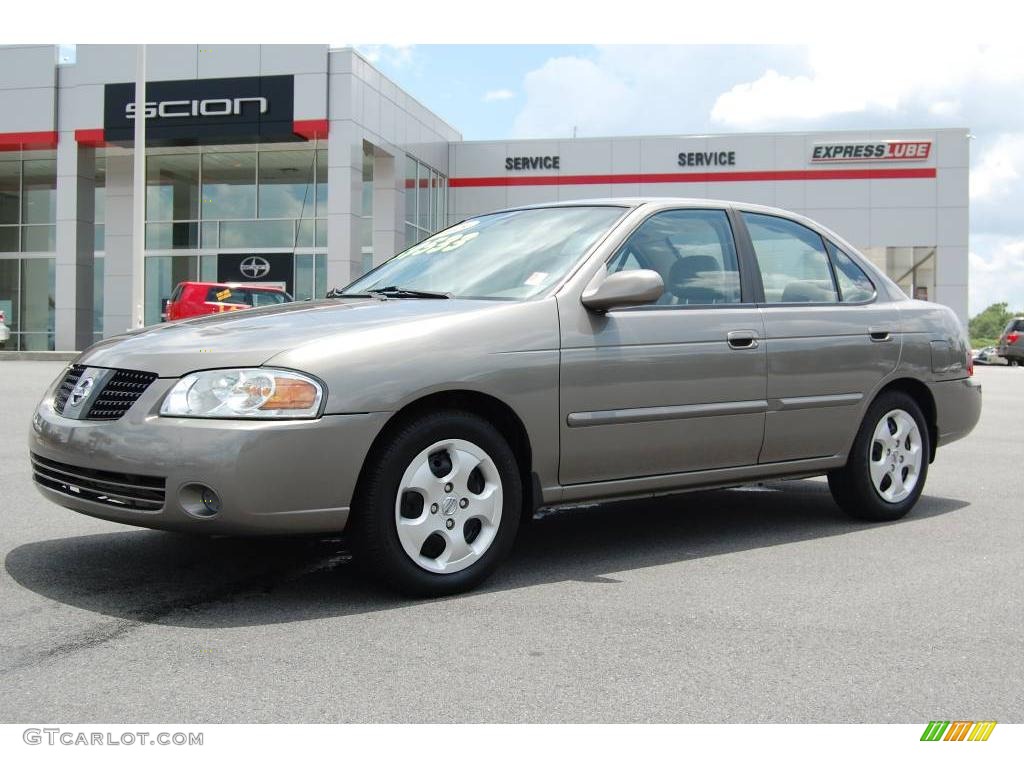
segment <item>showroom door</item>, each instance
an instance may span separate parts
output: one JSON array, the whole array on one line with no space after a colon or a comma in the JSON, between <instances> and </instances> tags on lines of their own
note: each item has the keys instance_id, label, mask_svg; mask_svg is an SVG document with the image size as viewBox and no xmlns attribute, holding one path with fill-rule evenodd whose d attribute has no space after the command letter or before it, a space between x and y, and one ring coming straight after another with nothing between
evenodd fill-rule
<instances>
[{"instance_id":1,"label":"showroom door","mask_svg":"<svg viewBox=\"0 0 1024 768\"><path fill-rule=\"evenodd\" d=\"M294 258L292 254L268 253L234 253L218 255L218 282L263 283L283 288L291 295L294 295L293 277L294 273Z\"/></svg>"}]
</instances>

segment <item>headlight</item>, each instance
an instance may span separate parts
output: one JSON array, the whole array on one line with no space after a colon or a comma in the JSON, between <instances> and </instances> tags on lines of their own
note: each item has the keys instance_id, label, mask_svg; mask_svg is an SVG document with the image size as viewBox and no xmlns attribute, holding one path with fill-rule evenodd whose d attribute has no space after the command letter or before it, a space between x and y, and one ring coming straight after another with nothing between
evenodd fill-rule
<instances>
[{"instance_id":1,"label":"headlight","mask_svg":"<svg viewBox=\"0 0 1024 768\"><path fill-rule=\"evenodd\" d=\"M255 368L203 371L189 374L180 379L166 396L160 408L160 415L167 416L267 419L284 418L314 418L318 415L323 393L321 385L310 377L291 371Z\"/></svg>"}]
</instances>

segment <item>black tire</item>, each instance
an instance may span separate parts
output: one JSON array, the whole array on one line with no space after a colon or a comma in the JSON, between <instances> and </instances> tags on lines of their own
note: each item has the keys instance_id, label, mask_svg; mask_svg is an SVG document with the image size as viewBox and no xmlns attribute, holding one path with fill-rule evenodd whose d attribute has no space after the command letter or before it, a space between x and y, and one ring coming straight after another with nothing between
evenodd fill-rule
<instances>
[{"instance_id":1,"label":"black tire","mask_svg":"<svg viewBox=\"0 0 1024 768\"><path fill-rule=\"evenodd\" d=\"M474 588L492 574L507 555L514 542L522 513L523 495L522 479L515 456L504 437L487 421L471 413L451 410L417 416L393 429L369 457L355 502L349 529L352 550L357 564L395 590L415 597L433 597L458 593ZM399 539L396 518L396 501L403 475L416 456L439 440L467 440L483 449L494 463L501 480L502 503L500 520L490 546L476 561L462 570L452 573L434 573L421 567L406 553Z\"/></svg>"},{"instance_id":2,"label":"black tire","mask_svg":"<svg viewBox=\"0 0 1024 768\"><path fill-rule=\"evenodd\" d=\"M930 453L930 434L922 412L916 401L909 395L901 391L888 391L880 395L869 407L856 436L846 466L828 473L829 487L835 501L846 513L855 518L874 522L897 520L906 515L915 505L923 490L927 477ZM884 500L875 487L871 477L869 462L875 428L886 414L897 409L904 411L914 419L921 437L921 450L922 458L917 481L907 498L895 503Z\"/></svg>"}]
</instances>

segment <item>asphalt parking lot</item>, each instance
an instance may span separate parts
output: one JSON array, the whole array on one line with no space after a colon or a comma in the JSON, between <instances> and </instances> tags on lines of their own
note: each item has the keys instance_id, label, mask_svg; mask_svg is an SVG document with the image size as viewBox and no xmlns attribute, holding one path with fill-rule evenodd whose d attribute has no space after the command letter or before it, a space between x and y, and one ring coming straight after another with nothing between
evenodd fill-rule
<instances>
[{"instance_id":1,"label":"asphalt parking lot","mask_svg":"<svg viewBox=\"0 0 1024 768\"><path fill-rule=\"evenodd\" d=\"M0 362L0 691L0 722L343 722L358 721L925 722L936 719L1023 721L1024 668L1024 368L978 369L985 393L982 420L973 435L940 451L919 506L903 521L878 526L849 521L838 511L821 480L799 481L560 512L535 521L506 566L477 593L435 601L397 599L355 575L342 541L202 539L136 529L87 518L44 501L31 485L25 434L36 400L62 364L43 362Z\"/></svg>"}]
</instances>

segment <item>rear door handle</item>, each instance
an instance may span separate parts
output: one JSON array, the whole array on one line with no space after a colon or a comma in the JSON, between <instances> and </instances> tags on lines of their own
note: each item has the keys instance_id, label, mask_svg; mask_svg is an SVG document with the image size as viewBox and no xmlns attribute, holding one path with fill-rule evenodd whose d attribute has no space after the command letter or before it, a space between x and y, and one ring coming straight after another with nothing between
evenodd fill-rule
<instances>
[{"instance_id":1,"label":"rear door handle","mask_svg":"<svg viewBox=\"0 0 1024 768\"><path fill-rule=\"evenodd\" d=\"M758 347L758 336L756 332L752 330L738 330L727 333L727 341L730 348L738 350L753 349Z\"/></svg>"},{"instance_id":2,"label":"rear door handle","mask_svg":"<svg viewBox=\"0 0 1024 768\"><path fill-rule=\"evenodd\" d=\"M889 341L893 338L889 330L882 328L869 328L869 336L873 342L884 342Z\"/></svg>"}]
</instances>

